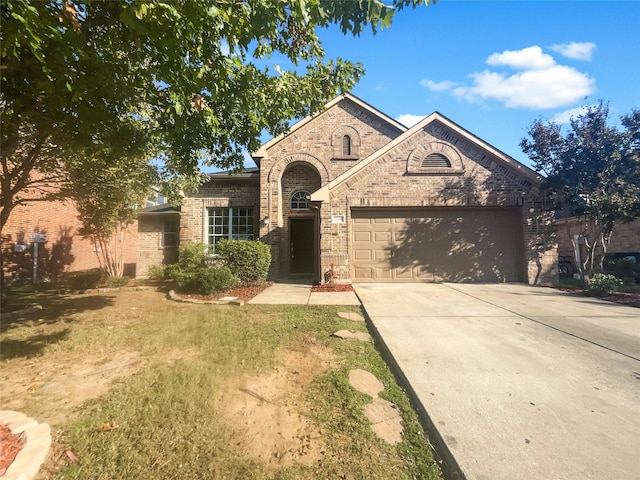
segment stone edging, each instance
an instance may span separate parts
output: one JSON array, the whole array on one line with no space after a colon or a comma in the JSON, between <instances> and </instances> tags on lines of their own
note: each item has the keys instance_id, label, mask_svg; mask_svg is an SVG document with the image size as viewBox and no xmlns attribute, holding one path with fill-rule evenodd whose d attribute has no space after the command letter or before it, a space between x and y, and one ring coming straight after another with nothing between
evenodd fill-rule
<instances>
[{"instance_id":1,"label":"stone edging","mask_svg":"<svg viewBox=\"0 0 640 480\"><path fill-rule=\"evenodd\" d=\"M184 298L178 295L174 290L170 290L168 294L168 298L174 301L183 303L200 304L225 305L230 305L243 306L245 302L242 300L240 300L236 297L231 297L226 299L212 300L200 300L194 299Z\"/></svg>"},{"instance_id":2,"label":"stone edging","mask_svg":"<svg viewBox=\"0 0 640 480\"><path fill-rule=\"evenodd\" d=\"M13 434L24 434L25 438L25 444L5 473L2 480L32 480L37 474L49 451L52 443L49 424L44 423L40 423L22 413L8 410L4 410L0 412L0 423L6 424L10 429Z\"/></svg>"}]
</instances>

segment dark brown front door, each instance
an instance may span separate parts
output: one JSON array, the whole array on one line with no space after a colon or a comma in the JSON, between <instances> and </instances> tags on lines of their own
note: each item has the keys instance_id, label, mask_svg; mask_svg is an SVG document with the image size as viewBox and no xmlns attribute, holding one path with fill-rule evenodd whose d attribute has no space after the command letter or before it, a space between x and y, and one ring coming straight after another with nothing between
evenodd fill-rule
<instances>
[{"instance_id":1,"label":"dark brown front door","mask_svg":"<svg viewBox=\"0 0 640 480\"><path fill-rule=\"evenodd\" d=\"M311 274L315 273L314 264L314 218L306 218L304 219L290 219L290 274Z\"/></svg>"}]
</instances>

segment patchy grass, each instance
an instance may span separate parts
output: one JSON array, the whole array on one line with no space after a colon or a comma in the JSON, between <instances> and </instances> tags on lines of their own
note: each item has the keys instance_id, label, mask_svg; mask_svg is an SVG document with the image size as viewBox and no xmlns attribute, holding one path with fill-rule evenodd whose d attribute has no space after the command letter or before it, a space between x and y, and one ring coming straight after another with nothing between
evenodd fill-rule
<instances>
[{"instance_id":1,"label":"patchy grass","mask_svg":"<svg viewBox=\"0 0 640 480\"><path fill-rule=\"evenodd\" d=\"M32 317L3 324L1 381L5 407L20 410L54 427L54 451L37 478L81 479L180 478L223 479L320 479L353 478L382 479L441 478L429 444L407 397L372 344L330 337L339 329L366 330L366 326L337 318L337 311L358 311L356 307L260 306L228 307L172 303L156 292L123 292L119 293L38 298L46 309ZM367 369L386 385L381 396L397 404L403 415L404 441L394 447L375 436L364 414L364 407L371 399L348 385L348 371L357 368ZM62 453L70 448L81 460L72 464ZM114 421L118 428L99 432L99 427Z\"/></svg>"}]
</instances>

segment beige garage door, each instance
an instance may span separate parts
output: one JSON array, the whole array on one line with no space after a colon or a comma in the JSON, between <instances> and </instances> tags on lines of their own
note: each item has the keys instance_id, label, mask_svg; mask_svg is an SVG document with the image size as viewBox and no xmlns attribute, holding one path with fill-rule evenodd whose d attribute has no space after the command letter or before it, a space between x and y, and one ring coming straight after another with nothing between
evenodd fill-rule
<instances>
[{"instance_id":1,"label":"beige garage door","mask_svg":"<svg viewBox=\"0 0 640 480\"><path fill-rule=\"evenodd\" d=\"M352 278L356 281L379 281L383 282L400 281L507 282L523 280L524 250L521 212L519 208L433 208L402 210L374 209L352 209Z\"/></svg>"}]
</instances>

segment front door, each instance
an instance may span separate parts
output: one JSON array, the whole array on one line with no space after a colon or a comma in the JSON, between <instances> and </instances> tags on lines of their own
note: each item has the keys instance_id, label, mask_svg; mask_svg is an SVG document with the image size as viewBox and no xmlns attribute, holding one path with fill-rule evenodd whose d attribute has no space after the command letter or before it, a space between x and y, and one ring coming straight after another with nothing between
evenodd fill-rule
<instances>
[{"instance_id":1,"label":"front door","mask_svg":"<svg viewBox=\"0 0 640 480\"><path fill-rule=\"evenodd\" d=\"M290 274L311 274L315 273L314 263L314 253L315 249L314 234L314 218L292 219L290 221Z\"/></svg>"}]
</instances>

